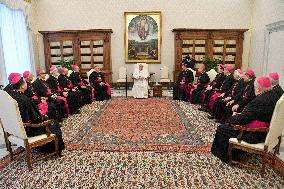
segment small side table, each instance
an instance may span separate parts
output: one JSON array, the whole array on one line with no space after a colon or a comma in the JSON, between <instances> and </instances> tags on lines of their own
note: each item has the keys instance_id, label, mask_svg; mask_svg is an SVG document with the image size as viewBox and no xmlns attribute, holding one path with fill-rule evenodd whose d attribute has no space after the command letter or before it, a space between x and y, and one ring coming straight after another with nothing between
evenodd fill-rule
<instances>
[{"instance_id":1,"label":"small side table","mask_svg":"<svg viewBox=\"0 0 284 189\"><path fill-rule=\"evenodd\" d=\"M162 85L160 84L156 85L155 83L153 86L153 97L162 97Z\"/></svg>"}]
</instances>

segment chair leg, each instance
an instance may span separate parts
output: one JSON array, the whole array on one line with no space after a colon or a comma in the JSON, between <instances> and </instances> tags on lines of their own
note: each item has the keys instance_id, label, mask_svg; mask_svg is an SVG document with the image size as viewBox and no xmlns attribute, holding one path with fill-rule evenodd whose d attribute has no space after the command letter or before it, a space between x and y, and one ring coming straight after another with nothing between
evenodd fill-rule
<instances>
[{"instance_id":1,"label":"chair leg","mask_svg":"<svg viewBox=\"0 0 284 189\"><path fill-rule=\"evenodd\" d=\"M26 145L26 159L28 168L31 172L32 169L30 157L31 150L29 145Z\"/></svg>"},{"instance_id":2,"label":"chair leg","mask_svg":"<svg viewBox=\"0 0 284 189\"><path fill-rule=\"evenodd\" d=\"M229 165L232 165L232 154L233 144L231 143L229 143L228 149L228 153Z\"/></svg>"},{"instance_id":3,"label":"chair leg","mask_svg":"<svg viewBox=\"0 0 284 189\"><path fill-rule=\"evenodd\" d=\"M58 139L56 135L54 139L55 143L55 150L57 157L60 157L58 147Z\"/></svg>"},{"instance_id":4,"label":"chair leg","mask_svg":"<svg viewBox=\"0 0 284 189\"><path fill-rule=\"evenodd\" d=\"M10 161L14 160L13 159L13 152L12 148L11 143L8 138L8 135L10 135L6 132L4 132L4 136L6 144L6 147L10 154Z\"/></svg>"},{"instance_id":5,"label":"chair leg","mask_svg":"<svg viewBox=\"0 0 284 189\"><path fill-rule=\"evenodd\" d=\"M167 84L167 88L169 91L170 87L170 82L168 82Z\"/></svg>"},{"instance_id":6,"label":"chair leg","mask_svg":"<svg viewBox=\"0 0 284 189\"><path fill-rule=\"evenodd\" d=\"M267 159L267 157L266 152L265 152L262 157L262 164L261 175L264 176L265 170L265 166Z\"/></svg>"}]
</instances>

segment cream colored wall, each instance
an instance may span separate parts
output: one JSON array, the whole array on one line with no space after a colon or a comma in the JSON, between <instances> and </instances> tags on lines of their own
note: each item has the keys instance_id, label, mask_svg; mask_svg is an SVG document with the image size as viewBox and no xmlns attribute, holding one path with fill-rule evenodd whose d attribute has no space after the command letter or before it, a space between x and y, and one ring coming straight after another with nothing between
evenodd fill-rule
<instances>
[{"instance_id":1,"label":"cream colored wall","mask_svg":"<svg viewBox=\"0 0 284 189\"><path fill-rule=\"evenodd\" d=\"M248 66L257 72L255 73L259 76L262 74L264 58L264 51L265 27L268 23L269 24L279 21L284 20L284 1L282 0L270 0L272 1L264 0L256 0L253 5L253 9L252 40L252 47L251 64ZM284 63L283 61L282 64Z\"/></svg>"},{"instance_id":2,"label":"cream colored wall","mask_svg":"<svg viewBox=\"0 0 284 189\"><path fill-rule=\"evenodd\" d=\"M160 67L165 65L169 67L171 78L174 67L174 34L170 31L174 28L202 28L206 29L213 28L235 28L233 29L245 28L249 29L251 24L252 4L251 0L195 0L176 0L172 1L166 0L141 0L137 1L129 0L37 0L36 10L37 8L37 24L38 30L53 30L76 29L86 29L109 28L113 29L112 40L112 60L113 76L114 82L118 77L118 70L120 66L125 66L124 53L124 12L131 11L162 11L162 39L161 64L154 64L149 66L150 72L156 72L155 77L157 80L160 76L159 71ZM248 64L250 44L250 31L245 34L244 47L243 62L244 68ZM41 40L39 40L39 61L42 67L44 64L43 45ZM126 66L130 73L133 67L132 63Z\"/></svg>"}]
</instances>

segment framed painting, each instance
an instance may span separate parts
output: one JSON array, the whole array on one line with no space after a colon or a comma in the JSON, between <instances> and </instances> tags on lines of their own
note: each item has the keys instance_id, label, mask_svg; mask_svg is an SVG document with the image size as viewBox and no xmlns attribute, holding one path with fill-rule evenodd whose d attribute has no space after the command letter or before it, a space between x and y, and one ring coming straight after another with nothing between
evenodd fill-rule
<instances>
[{"instance_id":1,"label":"framed painting","mask_svg":"<svg viewBox=\"0 0 284 189\"><path fill-rule=\"evenodd\" d=\"M139 62L154 63L161 63L161 26L162 22L161 17L161 12L125 12L125 59L126 63L135 63Z\"/></svg>"}]
</instances>

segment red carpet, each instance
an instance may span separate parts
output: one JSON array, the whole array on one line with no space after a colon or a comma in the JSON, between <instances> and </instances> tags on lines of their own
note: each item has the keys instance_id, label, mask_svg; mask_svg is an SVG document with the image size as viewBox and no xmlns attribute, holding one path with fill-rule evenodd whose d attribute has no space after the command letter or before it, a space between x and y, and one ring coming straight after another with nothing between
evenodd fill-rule
<instances>
[{"instance_id":1,"label":"red carpet","mask_svg":"<svg viewBox=\"0 0 284 189\"><path fill-rule=\"evenodd\" d=\"M111 100L107 106L98 114L94 116L92 123L86 123L86 125L75 137L68 146L69 149L83 149L92 150L115 151L155 151L204 152L208 152L210 144L204 143L198 135L192 135L195 129L183 123L187 119L182 113L182 110L177 110L178 106L168 99L162 98L138 99L117 99ZM181 112L180 115L176 112Z\"/></svg>"}]
</instances>

